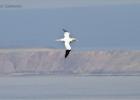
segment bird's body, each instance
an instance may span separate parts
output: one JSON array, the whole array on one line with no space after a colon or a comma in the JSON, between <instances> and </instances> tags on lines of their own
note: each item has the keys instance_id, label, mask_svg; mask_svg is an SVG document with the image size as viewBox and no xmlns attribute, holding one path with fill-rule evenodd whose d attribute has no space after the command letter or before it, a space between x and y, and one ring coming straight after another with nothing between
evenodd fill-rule
<instances>
[{"instance_id":1,"label":"bird's body","mask_svg":"<svg viewBox=\"0 0 140 100\"><path fill-rule=\"evenodd\" d=\"M71 48L70 43L76 40L75 38L71 38L70 35L70 33L64 29L63 28L64 34L64 38L56 40L59 41L64 42L64 44L66 49L65 58L66 58L71 50Z\"/></svg>"}]
</instances>

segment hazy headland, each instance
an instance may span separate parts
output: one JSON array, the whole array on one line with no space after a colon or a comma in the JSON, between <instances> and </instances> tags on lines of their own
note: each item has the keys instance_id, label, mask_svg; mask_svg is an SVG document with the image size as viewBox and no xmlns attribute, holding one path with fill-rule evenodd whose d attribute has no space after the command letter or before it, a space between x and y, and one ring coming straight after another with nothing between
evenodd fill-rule
<instances>
[{"instance_id":1,"label":"hazy headland","mask_svg":"<svg viewBox=\"0 0 140 100\"><path fill-rule=\"evenodd\" d=\"M65 59L64 56L65 50L63 49L51 49L47 48L33 49L29 48L31 49L0 49L0 75L140 75L140 51L136 51L118 50L108 50L78 51L72 51L68 58Z\"/></svg>"}]
</instances>

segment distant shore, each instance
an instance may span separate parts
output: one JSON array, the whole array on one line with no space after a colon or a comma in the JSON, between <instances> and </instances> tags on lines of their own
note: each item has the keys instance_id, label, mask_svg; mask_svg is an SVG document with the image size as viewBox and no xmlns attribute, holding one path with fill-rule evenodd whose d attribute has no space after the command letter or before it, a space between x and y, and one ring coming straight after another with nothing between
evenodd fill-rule
<instances>
[{"instance_id":1,"label":"distant shore","mask_svg":"<svg viewBox=\"0 0 140 100\"><path fill-rule=\"evenodd\" d=\"M104 75L116 75L114 76L121 75L140 75L140 51L136 51L118 50L108 50L84 51L80 52L76 51L72 51L68 58L66 60L64 57L65 50L63 49L40 48L27 48L23 49L18 48L20 49L0 49L0 76L7 75L35 75L99 75L97 76Z\"/></svg>"}]
</instances>

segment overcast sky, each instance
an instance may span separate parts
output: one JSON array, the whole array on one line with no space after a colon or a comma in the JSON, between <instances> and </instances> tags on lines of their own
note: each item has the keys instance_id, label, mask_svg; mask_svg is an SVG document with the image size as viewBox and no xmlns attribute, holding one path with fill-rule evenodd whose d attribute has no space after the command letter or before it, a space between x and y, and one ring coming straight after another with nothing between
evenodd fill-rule
<instances>
[{"instance_id":1,"label":"overcast sky","mask_svg":"<svg viewBox=\"0 0 140 100\"><path fill-rule=\"evenodd\" d=\"M76 49L110 49L114 48L121 49L140 49L139 45L140 43L140 5L139 0L107 0L107 2L104 0L46 0L27 0L12 0L4 0L0 0L0 48L32 47L39 47L60 48L64 47L59 43L55 42L55 39L59 38L63 36L62 28L69 30L72 34L74 36L80 40L72 45ZM8 5L21 5L16 8L8 8Z\"/></svg>"},{"instance_id":2,"label":"overcast sky","mask_svg":"<svg viewBox=\"0 0 140 100\"><path fill-rule=\"evenodd\" d=\"M53 8L68 7L77 7L86 6L101 5L108 5L112 4L110 5L114 4L112 5L125 4L139 4L140 2L139 0L0 0L0 3L3 4L8 4L12 5L10 4L17 5L22 5L22 8Z\"/></svg>"}]
</instances>

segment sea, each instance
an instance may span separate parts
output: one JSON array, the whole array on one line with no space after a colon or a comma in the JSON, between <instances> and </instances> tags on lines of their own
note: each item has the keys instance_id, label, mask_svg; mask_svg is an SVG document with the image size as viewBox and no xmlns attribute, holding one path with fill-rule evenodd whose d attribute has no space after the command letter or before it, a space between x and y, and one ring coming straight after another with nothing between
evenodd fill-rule
<instances>
[{"instance_id":1,"label":"sea","mask_svg":"<svg viewBox=\"0 0 140 100\"><path fill-rule=\"evenodd\" d=\"M0 77L0 100L140 100L140 76L91 76L81 76L63 75L59 76L55 75L50 75L44 76L46 75L42 76L4 76Z\"/></svg>"}]
</instances>

